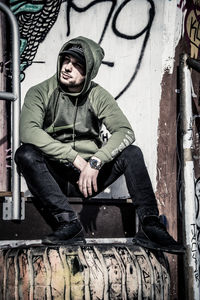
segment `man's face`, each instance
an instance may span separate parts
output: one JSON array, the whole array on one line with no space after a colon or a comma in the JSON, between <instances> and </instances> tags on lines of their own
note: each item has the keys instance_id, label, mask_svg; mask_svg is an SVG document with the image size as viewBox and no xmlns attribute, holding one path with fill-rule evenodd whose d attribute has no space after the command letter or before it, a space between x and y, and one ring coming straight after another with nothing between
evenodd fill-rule
<instances>
[{"instance_id":1,"label":"man's face","mask_svg":"<svg viewBox=\"0 0 200 300\"><path fill-rule=\"evenodd\" d=\"M85 78L85 70L83 65L74 57L70 55L66 55L63 62L60 73L60 82L66 87L68 91L73 92L80 92L83 86Z\"/></svg>"}]
</instances>

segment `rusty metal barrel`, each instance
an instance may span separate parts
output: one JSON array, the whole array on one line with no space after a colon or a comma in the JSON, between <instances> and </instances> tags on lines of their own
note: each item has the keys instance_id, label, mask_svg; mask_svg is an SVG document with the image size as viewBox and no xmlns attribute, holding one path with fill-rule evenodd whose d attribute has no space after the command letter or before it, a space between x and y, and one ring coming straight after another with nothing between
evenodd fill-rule
<instances>
[{"instance_id":1,"label":"rusty metal barrel","mask_svg":"<svg viewBox=\"0 0 200 300\"><path fill-rule=\"evenodd\" d=\"M52 299L61 300L100 300L118 299L123 300L133 299L165 300L169 299L170 282L167 258L161 253L153 253L138 246L130 244L126 245L109 244L105 245L94 244L88 245L80 246L76 245L54 246L49 247L43 246L26 246L0 250L0 299L5 300L48 300Z\"/></svg>"}]
</instances>

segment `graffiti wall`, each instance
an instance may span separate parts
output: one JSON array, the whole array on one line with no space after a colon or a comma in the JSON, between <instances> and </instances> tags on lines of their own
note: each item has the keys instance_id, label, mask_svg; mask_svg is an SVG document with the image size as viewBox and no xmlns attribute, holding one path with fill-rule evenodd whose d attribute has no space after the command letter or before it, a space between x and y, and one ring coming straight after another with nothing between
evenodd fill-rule
<instances>
[{"instance_id":1,"label":"graffiti wall","mask_svg":"<svg viewBox=\"0 0 200 300\"><path fill-rule=\"evenodd\" d=\"M140 146L144 154L145 161L155 190L159 205L171 220L169 230L175 232L177 225L177 213L176 209L177 199L176 181L177 177L176 170L176 126L177 75L176 71L179 52L183 49L187 49L187 53L192 57L199 58L200 38L200 0L194 0L159 1L153 0L36 0L8 0L11 9L17 18L20 31L21 73L22 100L30 87L52 76L56 71L57 56L61 47L67 40L82 35L95 40L105 49L105 57L98 76L94 79L112 94L128 118L133 127L136 137L136 144ZM195 273L196 279L199 280L199 264L196 258L199 251L199 224L198 220L200 200L199 191L200 174L198 166L195 170L196 206L196 216L197 222L193 229L193 238L190 243L194 250L193 257L197 263ZM119 182L105 192L104 197L118 198L127 196L127 191L122 177ZM194 102L196 110L193 115L199 115L200 97L200 83L197 75L193 71L192 76L194 88ZM199 145L199 128L195 122L196 144ZM109 133L103 128L102 137L106 143ZM200 154L196 145L197 166L200 160ZM172 280L172 289L176 289L174 280ZM23 182L23 190L28 190ZM175 269L170 273L175 274L177 270Z\"/></svg>"},{"instance_id":2,"label":"graffiti wall","mask_svg":"<svg viewBox=\"0 0 200 300\"><path fill-rule=\"evenodd\" d=\"M63 43L72 38L81 35L91 38L100 44L105 49L105 57L98 75L95 80L112 93L119 105L127 116L133 127L136 135L136 144L142 148L147 166L155 189L156 185L157 143L160 97L161 99L161 84L163 73L167 70L173 72L173 59L176 45L180 39L182 10L177 10L177 4L172 1L132 0L108 0L82 1L78 0L58 1L49 0L45 1L10 1L10 7L18 19L21 41L21 64L22 100L29 87L38 83L53 75L56 71L56 62L58 53ZM123 184L120 184L120 194L127 194ZM104 131L103 138L107 139L108 133ZM170 26L168 15L173 21ZM173 26L177 22L176 31ZM118 190L115 195L120 195Z\"/></svg>"}]
</instances>

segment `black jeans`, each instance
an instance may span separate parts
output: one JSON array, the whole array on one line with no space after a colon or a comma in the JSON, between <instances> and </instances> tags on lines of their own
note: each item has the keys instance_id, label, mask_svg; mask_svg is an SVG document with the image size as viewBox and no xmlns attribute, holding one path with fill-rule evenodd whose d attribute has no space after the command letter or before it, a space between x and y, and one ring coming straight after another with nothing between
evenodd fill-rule
<instances>
[{"instance_id":1,"label":"black jeans","mask_svg":"<svg viewBox=\"0 0 200 300\"><path fill-rule=\"evenodd\" d=\"M75 213L69 203L67 197L67 190L68 182L72 183L76 188L78 193L78 187L76 182L78 181L80 172L71 164L65 164L50 160L35 146L31 144L24 144L16 150L15 159L19 170L23 175L32 194L41 201L42 205L48 209L52 215L55 215L64 212L68 212L73 220ZM150 179L144 162L143 155L139 147L132 145L125 149L112 161L103 165L103 166L99 172L97 180L98 188L98 193L102 191L123 174L125 175L126 182L129 193L137 210L139 216L142 221L144 216L153 215L158 215L157 204Z\"/></svg>"}]
</instances>

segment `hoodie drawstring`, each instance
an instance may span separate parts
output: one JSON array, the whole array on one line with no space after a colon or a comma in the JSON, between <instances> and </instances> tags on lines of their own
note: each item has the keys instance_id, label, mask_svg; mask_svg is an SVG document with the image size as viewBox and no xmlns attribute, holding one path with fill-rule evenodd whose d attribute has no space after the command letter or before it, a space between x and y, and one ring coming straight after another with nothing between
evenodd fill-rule
<instances>
[{"instance_id":1,"label":"hoodie drawstring","mask_svg":"<svg viewBox=\"0 0 200 300\"><path fill-rule=\"evenodd\" d=\"M72 136L73 140L73 148L75 151L75 125L77 114L78 108L78 104L77 106L78 102L78 97L77 97L75 102L74 113L73 128L73 132Z\"/></svg>"}]
</instances>

